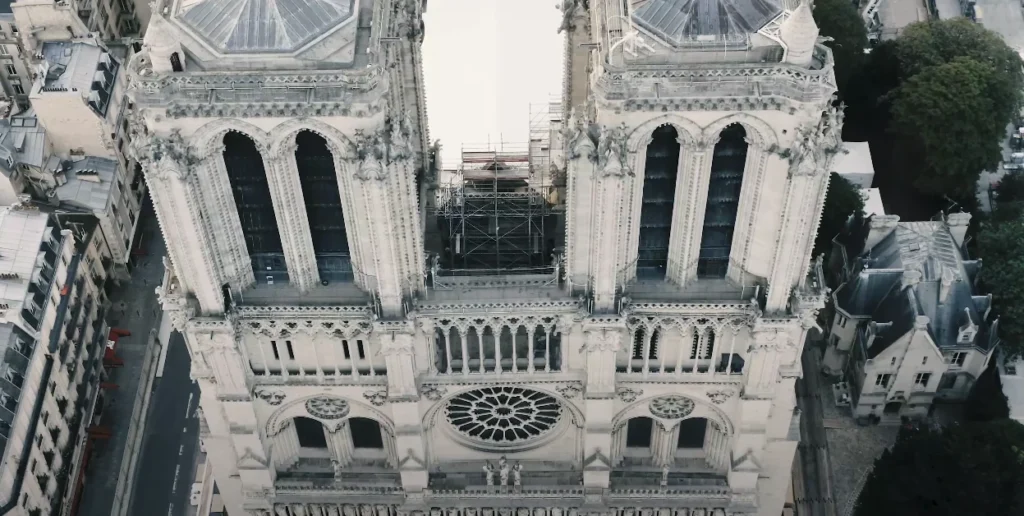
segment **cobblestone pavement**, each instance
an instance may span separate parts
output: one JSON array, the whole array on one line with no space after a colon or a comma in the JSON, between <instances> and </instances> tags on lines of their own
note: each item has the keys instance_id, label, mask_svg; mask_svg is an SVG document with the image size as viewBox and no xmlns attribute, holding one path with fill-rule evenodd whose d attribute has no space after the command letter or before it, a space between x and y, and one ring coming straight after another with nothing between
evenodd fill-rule
<instances>
[{"instance_id":1,"label":"cobblestone pavement","mask_svg":"<svg viewBox=\"0 0 1024 516\"><path fill-rule=\"evenodd\" d=\"M897 426L860 426L856 424L849 409L836 407L830 383L826 381L819 382L822 411L822 418L829 454L829 461L832 471L832 496L835 501L838 516L848 516L852 514L853 504L875 460L883 451L894 443L898 430ZM805 369L805 375L819 374L820 368L813 370ZM816 355L813 360L816 364L820 358L820 350L815 349Z\"/></svg>"}]
</instances>

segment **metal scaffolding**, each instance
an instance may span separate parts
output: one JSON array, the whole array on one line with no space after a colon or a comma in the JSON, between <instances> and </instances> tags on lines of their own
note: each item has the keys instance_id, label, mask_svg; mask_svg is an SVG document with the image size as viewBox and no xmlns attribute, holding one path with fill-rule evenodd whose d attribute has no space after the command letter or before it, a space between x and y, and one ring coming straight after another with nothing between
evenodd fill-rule
<instances>
[{"instance_id":1,"label":"metal scaffolding","mask_svg":"<svg viewBox=\"0 0 1024 516\"><path fill-rule=\"evenodd\" d=\"M529 142L525 144L499 143L492 145L462 147L460 164L454 170L441 170L436 195L435 214L443 242L437 261L438 275L469 275L550 274L555 266L555 253L560 246L559 199L552 172L551 143L552 117L561 118L560 108L552 114L548 106L531 111Z\"/></svg>"}]
</instances>

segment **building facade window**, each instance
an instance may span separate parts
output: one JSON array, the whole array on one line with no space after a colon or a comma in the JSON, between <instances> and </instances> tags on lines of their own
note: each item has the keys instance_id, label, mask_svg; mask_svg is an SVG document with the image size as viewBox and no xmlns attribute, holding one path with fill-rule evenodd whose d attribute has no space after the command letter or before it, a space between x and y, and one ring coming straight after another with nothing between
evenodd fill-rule
<instances>
[{"instance_id":1,"label":"building facade window","mask_svg":"<svg viewBox=\"0 0 1024 516\"><path fill-rule=\"evenodd\" d=\"M875 386L878 387L887 388L892 374L877 374L875 381Z\"/></svg>"},{"instance_id":2,"label":"building facade window","mask_svg":"<svg viewBox=\"0 0 1024 516\"><path fill-rule=\"evenodd\" d=\"M335 168L334 157L325 139L316 133L309 131L300 131L296 137L295 158L320 279L324 281L352 281L354 273L351 263L349 245L337 174Z\"/></svg>"},{"instance_id":3,"label":"building facade window","mask_svg":"<svg viewBox=\"0 0 1024 516\"><path fill-rule=\"evenodd\" d=\"M233 130L225 133L223 157L248 253L257 283L288 283L288 273L262 155L252 139Z\"/></svg>"},{"instance_id":4,"label":"building facade window","mask_svg":"<svg viewBox=\"0 0 1024 516\"><path fill-rule=\"evenodd\" d=\"M676 129L670 125L664 125L654 131L651 143L647 146L641 205L638 255L637 260L637 278L662 279L666 273L673 215L675 193L679 166L680 146Z\"/></svg>"},{"instance_id":5,"label":"building facade window","mask_svg":"<svg viewBox=\"0 0 1024 516\"><path fill-rule=\"evenodd\" d=\"M721 132L720 139L714 147L697 269L698 278L725 278L728 269L747 153L746 132L740 124L734 124L727 127Z\"/></svg>"},{"instance_id":6,"label":"building facade window","mask_svg":"<svg viewBox=\"0 0 1024 516\"><path fill-rule=\"evenodd\" d=\"M915 386L927 387L931 377L931 372L925 373L918 373L915 375L914 382Z\"/></svg>"},{"instance_id":7,"label":"building facade window","mask_svg":"<svg viewBox=\"0 0 1024 516\"><path fill-rule=\"evenodd\" d=\"M949 364L958 366L962 367L964 364L967 356L967 352L954 352L949 359Z\"/></svg>"}]
</instances>

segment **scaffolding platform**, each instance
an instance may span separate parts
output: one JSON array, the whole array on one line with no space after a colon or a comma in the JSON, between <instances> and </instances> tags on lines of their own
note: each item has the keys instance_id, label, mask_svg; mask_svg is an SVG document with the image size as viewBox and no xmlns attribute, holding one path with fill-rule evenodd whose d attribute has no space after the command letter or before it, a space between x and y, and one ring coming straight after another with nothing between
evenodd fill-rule
<instances>
[{"instance_id":1,"label":"scaffolding platform","mask_svg":"<svg viewBox=\"0 0 1024 516\"><path fill-rule=\"evenodd\" d=\"M461 276L553 275L557 261L556 254L561 250L561 204L552 179L551 160L552 116L561 117L560 105L556 105L554 115L549 104L531 112L528 142L462 146L458 166L439 171L432 206L437 228L435 254L430 265L435 286L445 278L450 282Z\"/></svg>"}]
</instances>

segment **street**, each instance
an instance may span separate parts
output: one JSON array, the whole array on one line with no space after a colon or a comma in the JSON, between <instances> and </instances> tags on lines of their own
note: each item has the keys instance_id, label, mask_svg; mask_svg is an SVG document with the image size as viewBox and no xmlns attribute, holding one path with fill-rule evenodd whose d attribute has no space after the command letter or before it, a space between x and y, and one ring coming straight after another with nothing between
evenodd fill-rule
<instances>
[{"instance_id":1,"label":"street","mask_svg":"<svg viewBox=\"0 0 1024 516\"><path fill-rule=\"evenodd\" d=\"M140 215L138 238L142 240L146 255L139 258L130 279L114 289L111 297L110 326L130 331L132 335L118 340L115 352L124 362L124 367L109 369L107 382L117 384L117 389L108 392L105 397L102 415L96 425L109 429L111 438L95 441L90 461L85 474L85 481L78 516L110 516L115 504L115 492L122 469L122 460L126 458L125 449L129 448L128 433L134 405L142 383L143 365L150 331L158 327L162 313L153 291L163 276L162 258L165 253L164 242L154 213L148 203Z\"/></svg>"},{"instance_id":2,"label":"street","mask_svg":"<svg viewBox=\"0 0 1024 516\"><path fill-rule=\"evenodd\" d=\"M181 333L173 332L170 338L163 377L157 380L148 415L142 454L138 466L129 514L139 516L167 515L172 516L187 514L189 507L189 497L195 471L195 462L198 445L198 426L197 410L199 403L199 388L190 378L190 358Z\"/></svg>"},{"instance_id":3,"label":"street","mask_svg":"<svg viewBox=\"0 0 1024 516\"><path fill-rule=\"evenodd\" d=\"M1024 47L1024 12L1020 0L977 0L977 5L982 9L982 17L980 21L985 27L1000 34L1011 48L1021 51Z\"/></svg>"}]
</instances>

